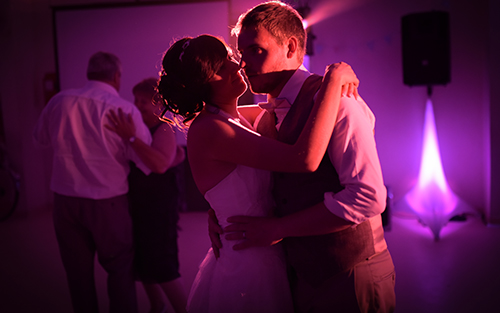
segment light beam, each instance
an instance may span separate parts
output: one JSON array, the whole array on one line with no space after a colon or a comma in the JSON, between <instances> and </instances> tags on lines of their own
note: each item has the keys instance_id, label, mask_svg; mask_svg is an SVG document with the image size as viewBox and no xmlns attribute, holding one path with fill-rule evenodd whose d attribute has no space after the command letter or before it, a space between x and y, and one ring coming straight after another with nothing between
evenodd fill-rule
<instances>
[{"instance_id":1,"label":"light beam","mask_svg":"<svg viewBox=\"0 0 500 313\"><path fill-rule=\"evenodd\" d=\"M323 1L316 3L314 7L308 15L306 19L306 28L333 16L341 14L360 6L372 1L374 0L352 0L348 1L340 0L323 0Z\"/></svg>"}]
</instances>

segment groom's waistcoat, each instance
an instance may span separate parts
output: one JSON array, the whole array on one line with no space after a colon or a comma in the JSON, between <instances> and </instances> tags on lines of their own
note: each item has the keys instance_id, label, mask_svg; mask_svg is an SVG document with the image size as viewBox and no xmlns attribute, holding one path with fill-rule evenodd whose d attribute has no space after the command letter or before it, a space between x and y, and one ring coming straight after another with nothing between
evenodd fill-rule
<instances>
[{"instance_id":1,"label":"groom's waistcoat","mask_svg":"<svg viewBox=\"0 0 500 313\"><path fill-rule=\"evenodd\" d=\"M374 246L372 230L368 220L356 226L339 232L325 235L301 237L286 237L283 242L287 255L287 261L296 273L298 279L303 279L312 285L316 286L337 274L351 268L358 263L374 254ZM284 216L307 208L324 201L324 192L332 191L336 193L345 188L340 183L338 174L326 153L318 169L312 173L274 173L274 185L273 192L277 207L276 211L278 216ZM283 121L278 134L278 140L291 144L295 143L305 125L314 104L314 96L320 88L322 81L322 77L317 75L311 75L304 83L295 101Z\"/></svg>"}]
</instances>

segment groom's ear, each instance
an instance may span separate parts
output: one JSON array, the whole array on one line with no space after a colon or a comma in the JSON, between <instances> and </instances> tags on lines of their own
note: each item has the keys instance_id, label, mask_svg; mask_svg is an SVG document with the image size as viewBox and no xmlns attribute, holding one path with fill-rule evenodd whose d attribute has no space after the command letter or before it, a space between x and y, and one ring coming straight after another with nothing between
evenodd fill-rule
<instances>
[{"instance_id":1,"label":"groom's ear","mask_svg":"<svg viewBox=\"0 0 500 313\"><path fill-rule=\"evenodd\" d=\"M292 58L297 56L298 50L298 41L296 37L292 36L287 40L286 48L287 46L287 58L291 59Z\"/></svg>"}]
</instances>

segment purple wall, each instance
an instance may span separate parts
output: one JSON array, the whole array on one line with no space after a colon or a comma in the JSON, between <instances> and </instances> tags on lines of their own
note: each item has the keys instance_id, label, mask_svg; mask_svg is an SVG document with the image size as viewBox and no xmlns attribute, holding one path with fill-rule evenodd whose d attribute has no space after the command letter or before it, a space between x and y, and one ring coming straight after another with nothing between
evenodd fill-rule
<instances>
[{"instance_id":1,"label":"purple wall","mask_svg":"<svg viewBox=\"0 0 500 313\"><path fill-rule=\"evenodd\" d=\"M451 38L451 84L435 87L433 97L436 123L445 175L452 190L462 199L481 212L489 212L490 164L490 98L488 68L488 42L496 37L488 37L488 10L495 0L476 0L473 7L467 0L337 0L292 1L295 5L308 3L313 13L320 12L327 17L313 25L315 54L310 59L310 70L322 74L327 64L344 60L352 65L361 81L360 92L377 117L376 138L386 184L392 188L397 203L414 185L418 176L421 150L426 92L424 87L408 87L403 84L400 19L406 14L434 10L442 10L450 12ZM7 0L6 10L0 10L6 31L2 33L6 43L0 63L3 70L1 97L6 143L15 168L22 176L22 197L19 210L26 212L47 208L51 201L48 186L47 156L42 153L32 156L31 129L45 103L43 77L55 71L51 9L51 5L69 5L102 2L138 2L132 1L59 0L23 1ZM229 0L229 23L234 25L240 13L261 1L252 0ZM500 222L499 203L491 203L492 210Z\"/></svg>"},{"instance_id":2,"label":"purple wall","mask_svg":"<svg viewBox=\"0 0 500 313\"><path fill-rule=\"evenodd\" d=\"M483 211L485 207L485 191L486 187L485 164L489 164L489 155L484 147L488 145L488 117L486 58L487 28L485 19L486 1L476 1L475 7L458 6L457 1L411 1L384 0L380 1L356 1L358 5L351 8L341 9L332 16L314 25L312 29L317 38L314 42L315 53L311 60L311 71L322 73L327 63L344 61L352 65L361 81L359 91L377 117L376 136L379 154L386 184L392 188L395 202L399 201L414 185L418 176L421 155L423 126L426 98L426 87L408 87L402 83L401 17L406 14L438 10L447 11L450 15L451 64L451 83L445 86L434 86L432 99L434 104L437 129L444 171L451 188L461 198L476 209ZM323 0L309 1L313 11L322 4Z\"/></svg>"}]
</instances>

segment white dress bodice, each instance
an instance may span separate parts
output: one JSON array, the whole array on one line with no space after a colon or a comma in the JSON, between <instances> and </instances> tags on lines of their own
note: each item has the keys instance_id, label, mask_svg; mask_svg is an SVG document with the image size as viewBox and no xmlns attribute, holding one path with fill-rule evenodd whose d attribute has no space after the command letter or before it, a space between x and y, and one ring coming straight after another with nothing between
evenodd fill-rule
<instances>
[{"instance_id":1,"label":"white dress bodice","mask_svg":"<svg viewBox=\"0 0 500 313\"><path fill-rule=\"evenodd\" d=\"M292 303L282 247L278 244L270 247L259 247L236 251L231 248L238 241L228 241L222 238L223 246L220 252L220 257L216 260L210 248L201 265L190 292L188 303L188 312L247 313L259 312L268 313L294 312ZM268 216L273 208L273 199L271 193L271 174L266 171L239 165L218 184L206 193L205 197L215 211L219 222L223 227L227 225L226 219L230 216L239 215L262 216Z\"/></svg>"}]
</instances>

